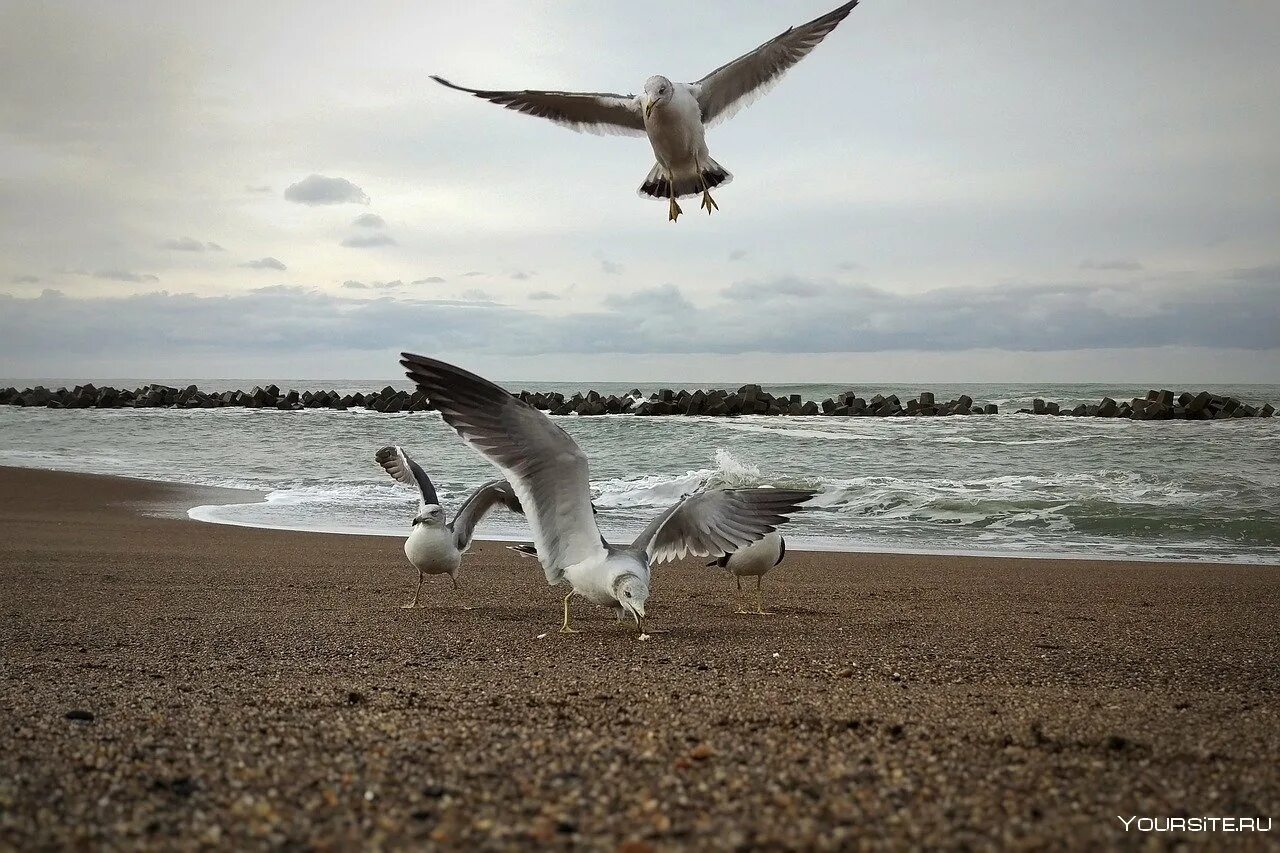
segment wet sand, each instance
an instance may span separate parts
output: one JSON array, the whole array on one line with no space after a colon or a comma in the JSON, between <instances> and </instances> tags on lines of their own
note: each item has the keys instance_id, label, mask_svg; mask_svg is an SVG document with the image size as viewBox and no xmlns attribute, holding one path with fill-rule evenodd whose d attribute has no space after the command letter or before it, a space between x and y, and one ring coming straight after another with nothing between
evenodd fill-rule
<instances>
[{"instance_id":1,"label":"wet sand","mask_svg":"<svg viewBox=\"0 0 1280 853\"><path fill-rule=\"evenodd\" d=\"M464 593L476 609L460 610L445 579L427 579L420 610L403 610L414 577L396 539L263 531L191 522L175 511L210 499L183 486L0 467L0 849L62 846L249 847L454 846L660 849L1145 844L1153 839L1125 830L1116 815L1280 817L1280 573L1276 567L793 552L765 583L772 617L734 614L731 578L692 560L656 569L648 643L585 602L575 605L580 635L557 635L560 598L533 563L496 544L480 543L463 564ZM1274 834L1193 836L1201 842L1259 846Z\"/></svg>"}]
</instances>

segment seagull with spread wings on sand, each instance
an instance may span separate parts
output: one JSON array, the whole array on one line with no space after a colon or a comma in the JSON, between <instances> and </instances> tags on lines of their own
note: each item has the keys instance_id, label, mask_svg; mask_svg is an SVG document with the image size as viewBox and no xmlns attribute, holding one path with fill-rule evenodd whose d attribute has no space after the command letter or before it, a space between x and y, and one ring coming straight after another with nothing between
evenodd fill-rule
<instances>
[{"instance_id":1,"label":"seagull with spread wings on sand","mask_svg":"<svg viewBox=\"0 0 1280 853\"><path fill-rule=\"evenodd\" d=\"M375 459L391 477L404 484L417 487L419 491L419 510L413 519L410 533L404 544L404 551L410 562L418 571L419 576L413 599L404 608L416 608L425 574L449 574L455 592L459 589L457 576L463 554L469 549L476 526L491 509L502 505L513 513L522 514L522 509L518 499L506 481L494 480L483 484L466 499L454 519L447 521L432 481L422 468L400 446L386 446L377 451Z\"/></svg>"},{"instance_id":2,"label":"seagull with spread wings on sand","mask_svg":"<svg viewBox=\"0 0 1280 853\"><path fill-rule=\"evenodd\" d=\"M500 470L516 495L530 526L536 554L550 585L568 584L561 633L571 633L569 603L575 593L598 605L612 606L620 619L633 618L643 639L646 605L650 592L651 565L691 555L717 557L740 549L775 530L815 495L814 491L758 488L711 491L689 496L655 518L629 546L614 546L605 541L597 527L590 488L587 457L571 437L543 413L490 381L443 361L403 352L401 362L407 374L464 442Z\"/></svg>"}]
</instances>

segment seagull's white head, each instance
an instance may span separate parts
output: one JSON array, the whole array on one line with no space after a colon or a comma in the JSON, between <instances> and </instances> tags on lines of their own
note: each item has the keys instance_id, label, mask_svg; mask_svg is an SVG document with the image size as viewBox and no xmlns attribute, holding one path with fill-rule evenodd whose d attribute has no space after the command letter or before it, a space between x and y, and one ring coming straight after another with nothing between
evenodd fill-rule
<instances>
[{"instance_id":1,"label":"seagull's white head","mask_svg":"<svg viewBox=\"0 0 1280 853\"><path fill-rule=\"evenodd\" d=\"M638 626L642 626L645 615L645 605L650 592L648 586L638 575L627 573L618 576L614 583L614 593L622 612L622 616L629 616L635 620Z\"/></svg>"},{"instance_id":2,"label":"seagull's white head","mask_svg":"<svg viewBox=\"0 0 1280 853\"><path fill-rule=\"evenodd\" d=\"M439 505L433 504L427 504L421 508L419 512L412 522L415 527L420 524L425 524L431 526L436 526L443 525L443 510Z\"/></svg>"},{"instance_id":3,"label":"seagull's white head","mask_svg":"<svg viewBox=\"0 0 1280 853\"><path fill-rule=\"evenodd\" d=\"M668 78L658 75L648 79L645 84L643 101L644 105L645 116L647 119L655 107L659 104L670 100L674 91L674 86Z\"/></svg>"}]
</instances>

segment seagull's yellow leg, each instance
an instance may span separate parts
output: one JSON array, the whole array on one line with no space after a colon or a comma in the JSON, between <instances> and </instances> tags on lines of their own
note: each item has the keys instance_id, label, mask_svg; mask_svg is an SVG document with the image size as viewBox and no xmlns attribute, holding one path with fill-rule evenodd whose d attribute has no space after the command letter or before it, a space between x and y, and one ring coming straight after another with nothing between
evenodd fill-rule
<instances>
[{"instance_id":1,"label":"seagull's yellow leg","mask_svg":"<svg viewBox=\"0 0 1280 853\"><path fill-rule=\"evenodd\" d=\"M757 583L756 587L757 597L757 608L755 613L759 615L772 615L763 609L763 600L761 584L762 579L762 575L757 575Z\"/></svg>"},{"instance_id":2,"label":"seagull's yellow leg","mask_svg":"<svg viewBox=\"0 0 1280 853\"><path fill-rule=\"evenodd\" d=\"M458 599L461 609L465 611L469 611L473 608L467 604L460 590L460 585L456 576L457 575L451 575L452 585L454 590L457 594Z\"/></svg>"},{"instance_id":3,"label":"seagull's yellow leg","mask_svg":"<svg viewBox=\"0 0 1280 853\"><path fill-rule=\"evenodd\" d=\"M678 220L678 216L683 212L676 200L674 194L674 180L672 175L668 172L669 202L669 221L674 222Z\"/></svg>"},{"instance_id":4,"label":"seagull's yellow leg","mask_svg":"<svg viewBox=\"0 0 1280 853\"><path fill-rule=\"evenodd\" d=\"M419 568L419 580L414 595L413 600L409 603L402 605L402 609L411 609L416 608L424 578L423 572Z\"/></svg>"},{"instance_id":5,"label":"seagull's yellow leg","mask_svg":"<svg viewBox=\"0 0 1280 853\"><path fill-rule=\"evenodd\" d=\"M700 207L706 209L708 215L712 215L713 209L718 210L718 205L710 195L705 179L700 173L700 180L703 190L703 198Z\"/></svg>"},{"instance_id":6,"label":"seagull's yellow leg","mask_svg":"<svg viewBox=\"0 0 1280 853\"><path fill-rule=\"evenodd\" d=\"M577 629L572 629L569 625L570 617L569 602L574 593L572 590L565 597L563 601L564 615L563 623L559 633L578 633Z\"/></svg>"},{"instance_id":7,"label":"seagull's yellow leg","mask_svg":"<svg viewBox=\"0 0 1280 853\"><path fill-rule=\"evenodd\" d=\"M741 581L741 576L735 575L736 584L737 588L734 599L735 601L735 613L749 613L744 607L741 600L743 591Z\"/></svg>"}]
</instances>

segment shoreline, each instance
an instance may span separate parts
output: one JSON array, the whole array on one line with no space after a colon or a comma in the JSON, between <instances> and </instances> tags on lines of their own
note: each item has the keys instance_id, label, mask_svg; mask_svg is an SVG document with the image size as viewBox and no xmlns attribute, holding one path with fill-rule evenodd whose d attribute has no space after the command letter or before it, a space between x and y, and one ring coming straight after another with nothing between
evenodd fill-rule
<instances>
[{"instance_id":1,"label":"shoreline","mask_svg":"<svg viewBox=\"0 0 1280 853\"><path fill-rule=\"evenodd\" d=\"M1109 845L1140 840L1117 822L1115 814L1273 816L1279 810L1280 574L1265 566L1121 563L807 552L794 554L764 580L769 617L734 613L730 576L690 559L655 569L648 643L600 609L574 602L575 635L558 635L561 596L525 558L483 541L465 558L461 594L476 609L460 610L446 580L428 578L420 610L403 610L414 581L398 544L384 537L289 533L202 523L138 510L170 503L179 489L146 481L0 467L0 642L10 738L0 753L0 836L16 847L95 846L183 849L198 846L617 848L849 847L875 838L895 847Z\"/></svg>"},{"instance_id":2,"label":"shoreline","mask_svg":"<svg viewBox=\"0 0 1280 853\"><path fill-rule=\"evenodd\" d=\"M156 510L200 523L244 529L290 533L385 538L402 538L407 534L399 530L374 530L337 527L310 527L256 523L213 517L218 509L230 506L246 506L267 503L270 492L239 487L207 486L176 481L103 474L85 474L65 470L0 464L0 470L33 471L51 471L93 478L120 479L169 487L171 497L156 506ZM1245 559L1172 559L1155 556L1148 557L1125 554L1093 554L1040 549L1025 553L1008 550L939 550L908 548L897 548L811 537L787 535L787 547L792 552L817 554L857 554L877 556L952 557L987 559L1075 561L1090 563L1107 562L1146 564L1171 564L1202 566L1239 566L1280 567L1280 556L1273 562ZM531 541L528 536L511 533L494 533L490 531L477 535L474 541L502 545Z\"/></svg>"}]
</instances>

